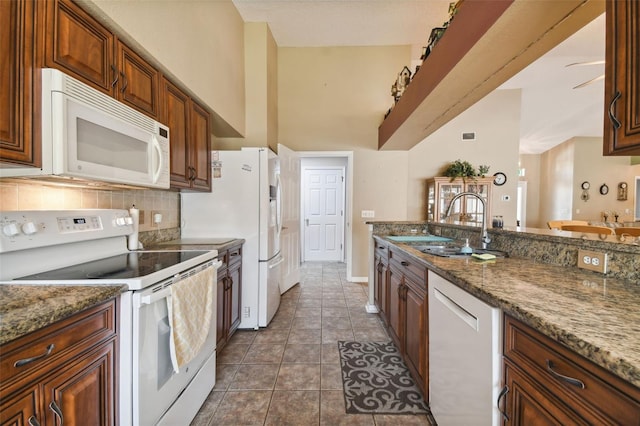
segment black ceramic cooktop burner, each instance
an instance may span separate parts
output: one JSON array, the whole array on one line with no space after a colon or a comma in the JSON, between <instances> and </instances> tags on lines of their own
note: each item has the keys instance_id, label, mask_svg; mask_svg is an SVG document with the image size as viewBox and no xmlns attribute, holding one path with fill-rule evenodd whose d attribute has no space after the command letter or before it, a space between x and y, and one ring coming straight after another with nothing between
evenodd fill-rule
<instances>
[{"instance_id":1,"label":"black ceramic cooktop burner","mask_svg":"<svg viewBox=\"0 0 640 426\"><path fill-rule=\"evenodd\" d=\"M206 253L206 251L169 251L165 252L131 252L84 263L18 278L15 280L67 280L100 279L106 280L113 279L125 279L142 277L188 260Z\"/></svg>"}]
</instances>

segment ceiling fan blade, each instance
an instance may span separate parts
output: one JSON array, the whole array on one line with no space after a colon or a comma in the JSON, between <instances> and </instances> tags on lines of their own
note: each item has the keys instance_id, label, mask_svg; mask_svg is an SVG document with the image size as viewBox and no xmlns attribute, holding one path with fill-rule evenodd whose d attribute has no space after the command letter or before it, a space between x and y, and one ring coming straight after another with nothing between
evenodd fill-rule
<instances>
[{"instance_id":1,"label":"ceiling fan blade","mask_svg":"<svg viewBox=\"0 0 640 426\"><path fill-rule=\"evenodd\" d=\"M606 62L603 60L598 60L598 61L578 62L565 65L565 67L578 66L595 65L599 64L603 64Z\"/></svg>"},{"instance_id":2,"label":"ceiling fan blade","mask_svg":"<svg viewBox=\"0 0 640 426\"><path fill-rule=\"evenodd\" d=\"M573 87L573 89L576 89L584 87L593 83L600 80L603 80L605 76L604 77L604 74L590 80Z\"/></svg>"}]
</instances>

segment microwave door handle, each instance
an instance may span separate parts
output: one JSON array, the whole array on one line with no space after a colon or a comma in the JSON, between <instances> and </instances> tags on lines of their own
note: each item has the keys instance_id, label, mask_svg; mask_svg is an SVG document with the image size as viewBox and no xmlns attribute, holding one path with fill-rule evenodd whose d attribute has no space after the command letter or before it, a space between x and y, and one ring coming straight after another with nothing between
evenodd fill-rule
<instances>
[{"instance_id":1,"label":"microwave door handle","mask_svg":"<svg viewBox=\"0 0 640 426\"><path fill-rule=\"evenodd\" d=\"M162 152L161 147L155 135L152 136L152 140L153 148L155 149L158 159L158 167L156 171L154 172L153 177L153 183L157 183L159 178L160 178L161 171L164 165L163 164Z\"/></svg>"}]
</instances>

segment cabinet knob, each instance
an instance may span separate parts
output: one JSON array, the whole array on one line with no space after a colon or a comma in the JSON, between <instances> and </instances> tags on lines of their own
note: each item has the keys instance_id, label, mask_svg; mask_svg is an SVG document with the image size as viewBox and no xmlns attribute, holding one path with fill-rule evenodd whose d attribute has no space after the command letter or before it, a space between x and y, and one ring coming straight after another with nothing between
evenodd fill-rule
<instances>
[{"instance_id":1,"label":"cabinet knob","mask_svg":"<svg viewBox=\"0 0 640 426\"><path fill-rule=\"evenodd\" d=\"M43 354L33 357L19 360L14 363L14 367L20 367L36 361L44 358L51 354L51 353L55 347L55 345L53 344L49 344Z\"/></svg>"},{"instance_id":2,"label":"cabinet knob","mask_svg":"<svg viewBox=\"0 0 640 426\"><path fill-rule=\"evenodd\" d=\"M580 388L581 389L585 389L585 384L581 380L566 376L555 371L553 362L547 358L546 363L547 369L554 377L567 383Z\"/></svg>"},{"instance_id":3,"label":"cabinet knob","mask_svg":"<svg viewBox=\"0 0 640 426\"><path fill-rule=\"evenodd\" d=\"M64 424L64 419L63 414L61 409L55 401L52 401L49 405L49 407L54 413L59 421L59 426L63 426Z\"/></svg>"},{"instance_id":4,"label":"cabinet knob","mask_svg":"<svg viewBox=\"0 0 640 426\"><path fill-rule=\"evenodd\" d=\"M508 415L506 413L506 409L501 409L500 406L501 399L507 395L509 391L509 386L505 385L498 396L496 404L501 414L505 421L509 421L510 419Z\"/></svg>"},{"instance_id":5,"label":"cabinet knob","mask_svg":"<svg viewBox=\"0 0 640 426\"><path fill-rule=\"evenodd\" d=\"M125 74L121 71L120 74L122 77L124 81L124 83L121 89L120 90L123 94L128 86L128 80Z\"/></svg>"},{"instance_id":6,"label":"cabinet knob","mask_svg":"<svg viewBox=\"0 0 640 426\"><path fill-rule=\"evenodd\" d=\"M115 66L113 65L111 65L111 69L112 69L114 75L114 79L111 83L111 87L114 88L117 83L119 79L119 75L117 70Z\"/></svg>"},{"instance_id":7,"label":"cabinet knob","mask_svg":"<svg viewBox=\"0 0 640 426\"><path fill-rule=\"evenodd\" d=\"M621 124L619 120L617 119L613 110L616 102L621 96L621 92L617 91L609 106L608 112L609 118L613 126L616 130L620 128Z\"/></svg>"}]
</instances>

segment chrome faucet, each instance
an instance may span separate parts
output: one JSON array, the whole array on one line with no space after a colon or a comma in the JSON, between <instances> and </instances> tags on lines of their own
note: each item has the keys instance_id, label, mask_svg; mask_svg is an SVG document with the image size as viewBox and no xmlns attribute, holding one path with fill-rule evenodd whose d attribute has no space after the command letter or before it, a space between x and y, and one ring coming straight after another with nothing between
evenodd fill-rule
<instances>
[{"instance_id":1,"label":"chrome faucet","mask_svg":"<svg viewBox=\"0 0 640 426\"><path fill-rule=\"evenodd\" d=\"M482 248L487 249L489 244L491 240L488 234L487 225L487 213L486 202L484 198L480 195L476 193L472 192L462 192L457 194L452 198L448 207L445 215L445 219L449 217L455 201L460 198L466 196L472 196L477 198L481 203L483 208L482 215L482 229L481 234Z\"/></svg>"}]
</instances>

